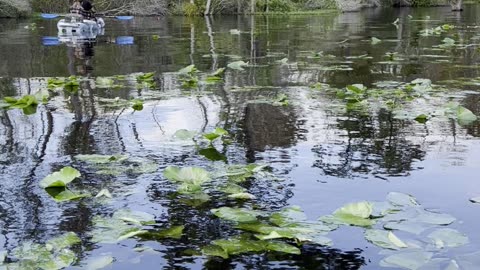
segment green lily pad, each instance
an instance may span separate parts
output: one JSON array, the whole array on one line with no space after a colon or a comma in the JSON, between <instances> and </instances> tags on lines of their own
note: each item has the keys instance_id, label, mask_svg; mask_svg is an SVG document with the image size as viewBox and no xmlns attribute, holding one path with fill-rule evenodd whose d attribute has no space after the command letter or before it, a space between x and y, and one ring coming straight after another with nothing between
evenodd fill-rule
<instances>
[{"instance_id":1,"label":"green lily pad","mask_svg":"<svg viewBox=\"0 0 480 270\"><path fill-rule=\"evenodd\" d=\"M68 232L62 235L51 239L46 242L46 246L48 250L59 250L70 247L81 242L81 240L75 233L71 232Z\"/></svg>"},{"instance_id":2,"label":"green lily pad","mask_svg":"<svg viewBox=\"0 0 480 270\"><path fill-rule=\"evenodd\" d=\"M219 256L227 259L229 255L235 255L245 253L253 252L255 253L268 251L272 251L290 254L301 254L300 249L294 246L281 242L273 241L251 240L247 238L241 236L228 239L222 239L213 241L211 246L207 248L202 249L203 253L207 255Z\"/></svg>"},{"instance_id":3,"label":"green lily pad","mask_svg":"<svg viewBox=\"0 0 480 270\"><path fill-rule=\"evenodd\" d=\"M470 242L467 236L461 233L456 230L448 228L441 228L443 229L438 229L428 235L428 238L434 243L437 248L452 247L456 247L464 245Z\"/></svg>"},{"instance_id":4,"label":"green lily pad","mask_svg":"<svg viewBox=\"0 0 480 270\"><path fill-rule=\"evenodd\" d=\"M94 229L89 232L89 234L92 238L92 242L105 243L116 243L125 239L148 233L148 231L142 229L143 224L147 225L155 223L151 220L152 216L146 213L140 212L133 212L129 210L121 210L114 213L113 218L106 218L97 216L92 219Z\"/></svg>"},{"instance_id":5,"label":"green lily pad","mask_svg":"<svg viewBox=\"0 0 480 270\"><path fill-rule=\"evenodd\" d=\"M109 190L105 188L105 189L100 190L96 196L94 197L97 198L104 197L108 198L112 198L113 197Z\"/></svg>"},{"instance_id":6,"label":"green lily pad","mask_svg":"<svg viewBox=\"0 0 480 270\"><path fill-rule=\"evenodd\" d=\"M232 183L227 183L227 185L219 189L222 192L229 194L234 194L243 193L247 191L246 189L239 185Z\"/></svg>"},{"instance_id":7,"label":"green lily pad","mask_svg":"<svg viewBox=\"0 0 480 270\"><path fill-rule=\"evenodd\" d=\"M178 73L182 75L186 75L191 74L198 72L198 71L195 66L196 65L190 65L186 67L179 70Z\"/></svg>"},{"instance_id":8,"label":"green lily pad","mask_svg":"<svg viewBox=\"0 0 480 270\"><path fill-rule=\"evenodd\" d=\"M398 230L407 232L419 235L420 234L424 231L432 226L433 225L421 223L408 221L409 220L403 220L405 221L400 221L388 222L382 226L386 229L391 230Z\"/></svg>"},{"instance_id":9,"label":"green lily pad","mask_svg":"<svg viewBox=\"0 0 480 270\"><path fill-rule=\"evenodd\" d=\"M242 71L244 70L243 66L244 67L248 66L248 63L245 62L240 60L241 61L238 61L232 62L227 65L228 68L236 70Z\"/></svg>"},{"instance_id":10,"label":"green lily pad","mask_svg":"<svg viewBox=\"0 0 480 270\"><path fill-rule=\"evenodd\" d=\"M381 40L375 37L372 37L371 40L371 44L374 45L375 45L381 42Z\"/></svg>"},{"instance_id":11,"label":"green lily pad","mask_svg":"<svg viewBox=\"0 0 480 270\"><path fill-rule=\"evenodd\" d=\"M179 226L173 226L167 229L156 231L149 231L149 232L142 235L143 238L162 239L167 238L180 239L182 236L185 226L181 225Z\"/></svg>"},{"instance_id":12,"label":"green lily pad","mask_svg":"<svg viewBox=\"0 0 480 270\"><path fill-rule=\"evenodd\" d=\"M368 229L370 230L366 230L364 235L367 240L372 243L378 246L383 248L397 250L399 249L409 247L403 241L399 239L396 235L391 232L382 230L372 229Z\"/></svg>"},{"instance_id":13,"label":"green lily pad","mask_svg":"<svg viewBox=\"0 0 480 270\"><path fill-rule=\"evenodd\" d=\"M85 162L95 164L104 164L109 163L120 162L125 160L129 157L125 155L108 155L92 154L90 155L77 155L76 154L75 159Z\"/></svg>"},{"instance_id":14,"label":"green lily pad","mask_svg":"<svg viewBox=\"0 0 480 270\"><path fill-rule=\"evenodd\" d=\"M382 217L388 214L394 213L399 211L400 209L396 206L393 205L388 202L372 202L372 212L371 216L374 217Z\"/></svg>"},{"instance_id":15,"label":"green lily pad","mask_svg":"<svg viewBox=\"0 0 480 270\"><path fill-rule=\"evenodd\" d=\"M358 226L367 227L375 224L375 221L368 218L372 215L373 209L372 203L364 201L363 202L351 203L344 206L338 209L331 215L325 216L320 218L323 222L337 224L342 224Z\"/></svg>"},{"instance_id":16,"label":"green lily pad","mask_svg":"<svg viewBox=\"0 0 480 270\"><path fill-rule=\"evenodd\" d=\"M458 122L462 125L467 125L477 120L477 117L473 112L466 108L462 106L458 106L457 111L457 116Z\"/></svg>"},{"instance_id":17,"label":"green lily pad","mask_svg":"<svg viewBox=\"0 0 480 270\"><path fill-rule=\"evenodd\" d=\"M422 210L423 211L419 211L417 216L413 219L410 221L439 225L448 225L452 223L457 219L448 214L436 213L428 211Z\"/></svg>"},{"instance_id":18,"label":"green lily pad","mask_svg":"<svg viewBox=\"0 0 480 270\"><path fill-rule=\"evenodd\" d=\"M257 220L257 216L261 214L257 211L242 208L220 207L222 208L212 209L211 211L214 215L220 218L231 221L238 222L253 222Z\"/></svg>"},{"instance_id":19,"label":"green lily pad","mask_svg":"<svg viewBox=\"0 0 480 270\"><path fill-rule=\"evenodd\" d=\"M217 127L213 132L209 133L207 133L203 134L203 137L210 141L210 142L214 140L219 137L223 136L228 135L228 133L225 129Z\"/></svg>"},{"instance_id":20,"label":"green lily pad","mask_svg":"<svg viewBox=\"0 0 480 270\"><path fill-rule=\"evenodd\" d=\"M227 161L227 157L223 154L218 151L215 147L207 147L209 148L201 149L199 150L199 154L205 157L209 160L214 161L222 161L226 162Z\"/></svg>"},{"instance_id":21,"label":"green lily pad","mask_svg":"<svg viewBox=\"0 0 480 270\"><path fill-rule=\"evenodd\" d=\"M285 208L278 212L274 213L270 216L270 222L278 226L282 227L297 223L301 221L305 221L307 218L305 214L302 209L298 206L291 206L286 208Z\"/></svg>"},{"instance_id":22,"label":"green lily pad","mask_svg":"<svg viewBox=\"0 0 480 270\"><path fill-rule=\"evenodd\" d=\"M179 129L181 130L177 130L174 134L173 137L179 140L192 140L195 136L198 133L194 131L190 131L185 129Z\"/></svg>"},{"instance_id":23,"label":"green lily pad","mask_svg":"<svg viewBox=\"0 0 480 270\"><path fill-rule=\"evenodd\" d=\"M29 242L26 242L21 245L13 250L13 255L20 260L18 262L19 269L61 269L69 266L75 261L76 257L74 252L68 249L51 250L55 252L53 254L46 246Z\"/></svg>"},{"instance_id":24,"label":"green lily pad","mask_svg":"<svg viewBox=\"0 0 480 270\"><path fill-rule=\"evenodd\" d=\"M208 172L201 168L195 167L186 167L182 168L170 166L165 169L163 173L166 178L174 182L187 183L195 185L200 185L210 180L210 176Z\"/></svg>"},{"instance_id":25,"label":"green lily pad","mask_svg":"<svg viewBox=\"0 0 480 270\"><path fill-rule=\"evenodd\" d=\"M113 214L112 218L124 221L125 222L133 224L142 225L155 224L155 217L152 215L148 213L137 211L133 211L129 209L120 209Z\"/></svg>"},{"instance_id":26,"label":"green lily pad","mask_svg":"<svg viewBox=\"0 0 480 270\"><path fill-rule=\"evenodd\" d=\"M228 195L227 197L231 199L244 200L251 200L256 199L256 196L253 195L249 193L243 192L241 193L237 193Z\"/></svg>"},{"instance_id":27,"label":"green lily pad","mask_svg":"<svg viewBox=\"0 0 480 270\"><path fill-rule=\"evenodd\" d=\"M82 198L88 197L92 196L88 193L75 193L70 190L65 188L60 188L54 187L52 188L47 188L45 189L48 194L57 202L63 202L81 199Z\"/></svg>"},{"instance_id":28,"label":"green lily pad","mask_svg":"<svg viewBox=\"0 0 480 270\"><path fill-rule=\"evenodd\" d=\"M380 262L380 266L385 267L401 268L403 269L416 270L429 261L433 255L432 253L419 250L417 251L409 251L401 253L391 255L385 258Z\"/></svg>"},{"instance_id":29,"label":"green lily pad","mask_svg":"<svg viewBox=\"0 0 480 270\"><path fill-rule=\"evenodd\" d=\"M79 171L71 167L65 167L60 170L60 171L52 173L40 181L40 185L42 188L55 187L65 187L68 183L72 182L75 178L82 176L81 175Z\"/></svg>"},{"instance_id":30,"label":"green lily pad","mask_svg":"<svg viewBox=\"0 0 480 270\"><path fill-rule=\"evenodd\" d=\"M207 256L209 256L220 257L224 259L228 259L229 257L229 256L228 252L223 249L222 247L215 245L209 245L202 248L202 253Z\"/></svg>"},{"instance_id":31,"label":"green lily pad","mask_svg":"<svg viewBox=\"0 0 480 270\"><path fill-rule=\"evenodd\" d=\"M417 206L419 205L415 198L412 196L411 195L397 192L390 192L387 196L387 200L391 203L395 205L402 206Z\"/></svg>"},{"instance_id":32,"label":"green lily pad","mask_svg":"<svg viewBox=\"0 0 480 270\"><path fill-rule=\"evenodd\" d=\"M282 252L280 253L294 254L298 255L302 253L301 252L300 249L294 246L282 242L278 242L274 241L272 242L267 242L266 245L266 250L271 251Z\"/></svg>"},{"instance_id":33,"label":"green lily pad","mask_svg":"<svg viewBox=\"0 0 480 270\"><path fill-rule=\"evenodd\" d=\"M95 270L102 269L113 263L114 259L112 256L108 255L102 255L104 256L100 256L88 259L86 262L86 266L85 264L84 269L89 270Z\"/></svg>"},{"instance_id":34,"label":"green lily pad","mask_svg":"<svg viewBox=\"0 0 480 270\"><path fill-rule=\"evenodd\" d=\"M148 231L140 229L141 228L131 228L127 230L122 232L117 239L118 242L138 235L142 235L148 233Z\"/></svg>"}]
</instances>

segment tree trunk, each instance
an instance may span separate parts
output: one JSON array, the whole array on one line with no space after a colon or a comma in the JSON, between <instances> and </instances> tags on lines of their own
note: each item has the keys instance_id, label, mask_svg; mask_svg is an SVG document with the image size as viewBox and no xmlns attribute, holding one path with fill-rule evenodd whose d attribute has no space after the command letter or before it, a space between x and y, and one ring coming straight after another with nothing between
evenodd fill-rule
<instances>
[{"instance_id":1,"label":"tree trunk","mask_svg":"<svg viewBox=\"0 0 480 270\"><path fill-rule=\"evenodd\" d=\"M251 14L254 14L255 12L255 0L251 0Z\"/></svg>"},{"instance_id":2,"label":"tree trunk","mask_svg":"<svg viewBox=\"0 0 480 270\"><path fill-rule=\"evenodd\" d=\"M211 4L211 0L207 0L206 4L205 13L204 15L210 15L210 11L211 13L210 8Z\"/></svg>"},{"instance_id":3,"label":"tree trunk","mask_svg":"<svg viewBox=\"0 0 480 270\"><path fill-rule=\"evenodd\" d=\"M453 2L453 1L450 3L452 11L461 11L463 10L462 3L463 5L463 0L457 0L457 2Z\"/></svg>"}]
</instances>

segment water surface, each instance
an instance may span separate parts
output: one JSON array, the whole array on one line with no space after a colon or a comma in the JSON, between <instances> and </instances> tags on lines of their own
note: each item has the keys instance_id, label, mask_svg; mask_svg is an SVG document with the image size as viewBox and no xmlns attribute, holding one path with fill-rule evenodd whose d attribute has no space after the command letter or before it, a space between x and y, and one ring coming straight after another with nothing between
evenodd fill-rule
<instances>
[{"instance_id":1,"label":"water surface","mask_svg":"<svg viewBox=\"0 0 480 270\"><path fill-rule=\"evenodd\" d=\"M340 88L357 83L372 87L383 81L409 82L418 78L427 78L447 91L410 102L405 110L433 112L453 100L480 116L477 15L480 6L468 6L463 13L451 13L448 8L412 9L373 9L358 13L319 15L235 16L205 18L155 17L121 21L108 18L105 34L86 44L47 44L45 37L57 37L56 21L28 20L0 20L0 97L24 95L47 89L47 78L77 76L83 79L77 93L57 92L46 105L39 105L36 114L26 116L19 110L0 110L0 249L10 251L25 241L43 242L64 232L73 231L82 238L82 245L76 247L76 267L99 254L111 254L115 259L111 269L379 269L380 249L364 240L362 228L350 227L332 232L333 247L308 244L302 247L302 255L284 255L275 253L238 255L226 260L189 254L217 239L239 234L230 224L214 217L209 210L224 205L252 207L267 211L276 211L290 205L299 205L311 220L330 213L346 203L366 200L382 202L391 190L411 194L426 208L455 216L458 220L450 226L468 235L470 242L467 246L440 252L442 256L450 258L480 249L478 206L468 200L479 195L480 125L478 121L465 125L447 117L434 117L425 124L396 118L392 111L374 106L365 111L345 110L335 96L309 87L319 82ZM257 200L237 203L211 191L212 200L200 206L189 206L176 195L175 188L161 173L168 166L199 166L212 171L226 163L207 160L193 144L172 141L173 134L180 129L208 132L220 126L230 132L232 144L215 144L228 164L265 163L281 181L258 179L242 184ZM88 233L93 230L93 216L108 216L122 207L154 214L159 227L186 225L182 238L151 241L132 238L113 244L93 244ZM74 166L83 175L73 186L96 193L103 188L109 189L115 197L106 204L92 198L56 204L38 184L41 179L64 166ZM153 162L160 167L156 172L144 174L98 175L95 170L73 158L78 154L123 154ZM227 69L222 83L183 90L176 70L192 64L207 74L239 59L251 64L243 72ZM135 80L127 80L121 89L97 88L96 77L122 75L133 78L140 72L155 72L156 88L137 88ZM144 110L135 112L129 107L109 106L116 96L121 100L144 99ZM428 37L421 36L421 31L448 23L455 26L455 30ZM447 36L466 46L443 49L437 47ZM280 106L267 102L282 94L288 96L289 106ZM155 252L135 252L134 247L151 247ZM372 46L371 37L379 37L383 42ZM133 44L121 45L125 37L133 38ZM397 18L401 18L398 27L391 23ZM388 53L396 53L394 59L389 59ZM231 34L232 29L240 30L240 34ZM400 233L402 237L417 238Z\"/></svg>"}]
</instances>

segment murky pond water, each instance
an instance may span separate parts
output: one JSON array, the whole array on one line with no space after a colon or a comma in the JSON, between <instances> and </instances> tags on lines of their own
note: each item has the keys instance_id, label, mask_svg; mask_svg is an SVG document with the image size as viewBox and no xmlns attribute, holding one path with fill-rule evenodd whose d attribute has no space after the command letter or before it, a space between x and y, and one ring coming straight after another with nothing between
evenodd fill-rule
<instances>
[{"instance_id":1,"label":"murky pond water","mask_svg":"<svg viewBox=\"0 0 480 270\"><path fill-rule=\"evenodd\" d=\"M0 110L0 250L7 251L6 262L21 269L96 268L93 262L111 269L377 269L386 264L401 266L396 256L415 253L418 257L400 257L401 262L412 260L409 270L426 263L422 269L445 269L450 263L451 269L478 269L480 205L469 200L480 196L480 122L471 115L480 116L479 32L477 15L480 6L468 6L463 13L452 13L446 8L416 9L377 9L351 14L193 18L136 18L128 22L108 18L105 33L88 42L57 39L56 20L0 20L0 98L38 95L38 105ZM93 196L58 203L39 183L50 174L69 165L82 175L66 186L74 193ZM189 176L168 175L169 166L200 167L211 173L209 181L190 171L195 183L183 181ZM82 242L55 248L44 243L69 231L80 236ZM331 221L324 217L348 203L359 202L349 218ZM385 202L388 195L391 208L405 215L395 218L394 213L375 215L378 206L366 202ZM420 230L396 230L382 238L387 222L407 223ZM202 134L213 132L217 127L227 130L227 136L219 131L211 146ZM224 74L208 78L218 68L226 68ZM141 100L141 110L132 109L135 100ZM268 165L261 167L230 166L248 164ZM192 64L197 70L177 71ZM216 241L226 238L237 247ZM305 212L307 223L298 208L286 208L297 205ZM197 133L193 141L185 130ZM92 154L105 155L92 162ZM373 240L369 231L382 235ZM328 246L323 236L333 240ZM234 213L236 207L248 210ZM95 197L102 189L105 196ZM260 241L256 238L280 238Z\"/></svg>"}]
</instances>

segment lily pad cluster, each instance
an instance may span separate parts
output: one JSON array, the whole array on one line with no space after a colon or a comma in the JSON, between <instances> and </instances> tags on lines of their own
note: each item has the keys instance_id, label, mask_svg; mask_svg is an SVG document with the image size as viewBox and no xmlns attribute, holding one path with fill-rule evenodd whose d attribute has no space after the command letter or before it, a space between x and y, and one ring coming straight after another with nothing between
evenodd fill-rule
<instances>
[{"instance_id":1,"label":"lily pad cluster","mask_svg":"<svg viewBox=\"0 0 480 270\"><path fill-rule=\"evenodd\" d=\"M110 217L97 216L93 218L93 223L94 229L89 232L92 242L103 243L116 243L129 238L138 237L149 239L157 239L172 238L177 239L181 237L184 229L184 225L178 226L173 226L169 228L157 229L154 215L139 211L133 211L129 209L119 209Z\"/></svg>"},{"instance_id":2,"label":"lily pad cluster","mask_svg":"<svg viewBox=\"0 0 480 270\"><path fill-rule=\"evenodd\" d=\"M425 111L424 107L420 108L424 111L413 111L410 107L406 108L411 102L420 99L428 99L433 96L438 96L443 97L445 89L439 86L432 85L431 81L427 79L415 79L409 83L393 82L376 82L377 88L368 89L367 87L361 84L357 84L349 85L342 89L333 88L326 84L317 83L311 87L331 94L335 93L336 97L344 102L346 111L357 111L367 113L370 109L380 108L392 111L395 118L400 119L416 120L417 122L424 123L434 117L446 117L456 119L462 125L467 125L477 120L477 117L471 111L457 103L450 102L443 106L443 108L438 108L434 111Z\"/></svg>"},{"instance_id":3,"label":"lily pad cluster","mask_svg":"<svg viewBox=\"0 0 480 270\"><path fill-rule=\"evenodd\" d=\"M65 268L73 264L77 259L77 255L69 248L81 242L80 238L73 232L68 232L49 240L44 244L29 242L25 242L15 249L9 254L6 252L0 252L2 255L0 263L0 268L13 269L34 269L53 270ZM9 262L6 262L5 258L9 258Z\"/></svg>"},{"instance_id":4,"label":"lily pad cluster","mask_svg":"<svg viewBox=\"0 0 480 270\"><path fill-rule=\"evenodd\" d=\"M469 243L468 237L455 229L445 227L457 221L451 215L430 211L423 208L413 196L404 193L390 192L387 197L387 202L365 202L352 203L338 209L330 216L321 217L320 220L332 224L357 226L365 228L364 235L366 240L379 247L391 251L383 254L391 254L382 259L381 266L388 267L396 267L406 269L419 269L424 265L441 260L446 263L452 259L443 256L443 250L462 246Z\"/></svg>"},{"instance_id":5,"label":"lily pad cluster","mask_svg":"<svg viewBox=\"0 0 480 270\"><path fill-rule=\"evenodd\" d=\"M137 88L143 89L142 88L152 89L156 88L156 83L154 77L155 73L153 72L149 72L147 73L143 73L136 76L137 84Z\"/></svg>"},{"instance_id":6,"label":"lily pad cluster","mask_svg":"<svg viewBox=\"0 0 480 270\"><path fill-rule=\"evenodd\" d=\"M129 157L125 155L108 155L92 154L88 155L83 154L74 156L76 160L87 163L95 168L97 174L110 175L117 176L123 174L140 174L153 173L158 170L158 166L156 163L145 158L139 158Z\"/></svg>"},{"instance_id":7,"label":"lily pad cluster","mask_svg":"<svg viewBox=\"0 0 480 270\"><path fill-rule=\"evenodd\" d=\"M214 84L223 81L223 75L225 71L225 68L220 68L211 73L206 75L202 81L201 77L199 75L200 71L196 67L195 65L190 65L186 67L181 69L176 73L179 75L181 83L183 88L188 89L198 88L201 81L208 84Z\"/></svg>"},{"instance_id":8,"label":"lily pad cluster","mask_svg":"<svg viewBox=\"0 0 480 270\"><path fill-rule=\"evenodd\" d=\"M351 203L337 209L330 215L322 216L316 221L309 221L302 210L296 206L287 207L278 212L270 213L246 208L222 207L210 210L212 214L233 224L235 228L245 233L226 239L216 240L201 250L206 255L227 258L234 255L245 253L257 253L274 251L295 254L299 254L303 243L319 244L325 246L333 245L332 240L325 236L330 232L344 226L354 226L363 228L365 239L374 245L385 250L382 254L388 255L380 262L381 266L408 269L448 269L446 268L427 268L433 265L443 265L454 264L458 267L449 269L462 269L457 265L468 265L475 262L471 254L450 258L446 256L444 250L463 246L469 243L468 237L460 232L447 226L455 222L455 218L447 214L430 211L423 208L413 196L397 192L389 192L386 202L372 202L366 201ZM281 249L273 249L270 245L281 246Z\"/></svg>"},{"instance_id":9,"label":"lily pad cluster","mask_svg":"<svg viewBox=\"0 0 480 270\"><path fill-rule=\"evenodd\" d=\"M19 98L9 97L4 97L3 102L0 102L0 108L11 109L21 109L25 115L31 115L36 113L37 107L41 102L45 103L48 102L48 94L42 95L40 91L35 95L26 95Z\"/></svg>"}]
</instances>

